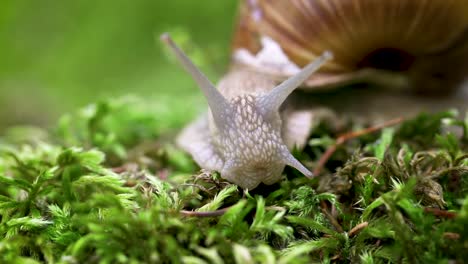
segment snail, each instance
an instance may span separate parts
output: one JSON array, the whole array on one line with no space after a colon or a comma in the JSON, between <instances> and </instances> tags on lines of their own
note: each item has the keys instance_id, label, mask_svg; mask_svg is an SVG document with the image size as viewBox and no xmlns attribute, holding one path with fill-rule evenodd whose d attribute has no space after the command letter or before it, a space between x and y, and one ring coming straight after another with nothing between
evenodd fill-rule
<instances>
[{"instance_id":1,"label":"snail","mask_svg":"<svg viewBox=\"0 0 468 264\"><path fill-rule=\"evenodd\" d=\"M392 92L451 94L466 76L468 69L468 2L464 0L390 0L386 1L364 0L302 0L282 1L248 0L241 3L239 21L234 36L231 68L218 84L217 90L166 34L160 38L170 46L178 59L199 85L208 101L210 111L186 127L177 138L177 144L192 155L201 168L220 172L221 176L245 189L253 190L261 183L269 185L279 181L285 165L292 166L308 177L313 177L312 173L289 153L291 149L304 147L316 117L334 116L326 109L308 107L321 103L322 97L294 96L298 91L285 100L297 87L315 91L344 86L355 83L370 83L377 87L389 87ZM414 100L378 92L378 100L356 91L348 99L332 100L333 107L345 111L352 112L356 101L366 102L366 107L359 107L360 111L379 112L384 105L391 110L398 109L402 106L410 106L419 111L422 106L431 107L434 102L442 102L441 97ZM438 104L444 107L453 105L465 107L468 97L468 92L462 96L451 96L455 101L447 100L448 104Z\"/></svg>"},{"instance_id":2,"label":"snail","mask_svg":"<svg viewBox=\"0 0 468 264\"><path fill-rule=\"evenodd\" d=\"M290 93L305 81L316 70L332 57L331 52L326 52L305 67L295 75L275 87L272 80L261 75L253 74L250 78L247 72L242 72L242 77L236 76L227 77L218 85L219 91L176 45L166 33L160 37L172 50L176 57L197 83L206 97L211 111L208 117L204 116L186 129L179 138L179 144L193 154L194 159L202 166L207 169L219 171L222 177L246 189L252 190L262 182L270 185L280 180L283 169L287 165L295 168L308 177L313 177L312 173L297 160L290 152L282 137L282 121L279 113L279 109ZM240 85L238 88L232 85ZM250 87L246 91L244 87Z\"/></svg>"}]
</instances>

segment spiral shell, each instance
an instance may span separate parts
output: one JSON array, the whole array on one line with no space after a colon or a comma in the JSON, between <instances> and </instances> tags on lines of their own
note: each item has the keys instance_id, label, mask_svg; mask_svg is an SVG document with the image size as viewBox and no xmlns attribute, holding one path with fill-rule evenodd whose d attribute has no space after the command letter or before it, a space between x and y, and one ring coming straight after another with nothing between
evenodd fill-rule
<instances>
[{"instance_id":1,"label":"spiral shell","mask_svg":"<svg viewBox=\"0 0 468 264\"><path fill-rule=\"evenodd\" d=\"M288 1L246 0L241 3L239 18L233 44L234 51L244 49L255 55L262 49L261 38L265 36L270 38L278 44L291 62L300 67L313 60L325 50L332 50L335 59L322 68L319 74L315 74L306 83L309 88L334 87L341 84L357 82L379 83L394 86L409 86L418 91L425 92L440 92L457 86L468 74L468 1L464 0L294 0ZM291 74L270 70L266 67L261 68L254 69L265 72L284 78ZM234 61L238 66L243 61Z\"/></svg>"}]
</instances>

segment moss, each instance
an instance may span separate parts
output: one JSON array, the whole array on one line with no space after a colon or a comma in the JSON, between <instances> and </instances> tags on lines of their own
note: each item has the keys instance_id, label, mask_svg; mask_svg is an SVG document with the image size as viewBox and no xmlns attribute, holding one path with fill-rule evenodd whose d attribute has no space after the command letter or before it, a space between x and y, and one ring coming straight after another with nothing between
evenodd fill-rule
<instances>
[{"instance_id":1,"label":"moss","mask_svg":"<svg viewBox=\"0 0 468 264\"><path fill-rule=\"evenodd\" d=\"M457 117L455 113L423 114L398 126L349 141L342 145L326 164L321 176L311 180L290 169L286 170L284 180L272 186L264 186L247 193L220 178L218 174L199 171L189 157L171 144L170 134L179 126L177 118L148 110L140 100L116 100L98 103L62 118L55 130L45 131L34 128L13 128L3 135L0 145L0 263L7 263L309 263L317 261L339 263L359 262L366 263L433 263L455 261L461 263L468 258L468 233L465 227L468 220L468 122ZM298 154L305 163L315 165L325 146L332 144L336 135L325 128L314 134L310 146ZM227 207L218 216L194 217L182 212L194 210L200 212L212 211Z\"/></svg>"}]
</instances>

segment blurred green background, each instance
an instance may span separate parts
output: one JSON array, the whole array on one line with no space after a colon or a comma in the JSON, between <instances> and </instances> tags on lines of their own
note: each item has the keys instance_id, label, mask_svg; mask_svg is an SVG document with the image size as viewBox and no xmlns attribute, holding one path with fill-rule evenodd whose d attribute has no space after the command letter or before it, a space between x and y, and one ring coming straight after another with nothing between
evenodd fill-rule
<instances>
[{"instance_id":1,"label":"blurred green background","mask_svg":"<svg viewBox=\"0 0 468 264\"><path fill-rule=\"evenodd\" d=\"M213 81L217 80L225 70L228 59L230 41L238 3L234 0L206 0L202 1L184 0L171 1L153 0L2 0L0 6L0 128L13 125L38 125L47 127L55 123L60 115L92 102L108 98L115 98L128 94L144 97L156 106L170 109L177 106L178 112L187 113L180 118L190 119L205 108L205 103L198 89L188 75L167 54L157 38L163 31L171 32L176 40L202 68Z\"/></svg>"}]
</instances>

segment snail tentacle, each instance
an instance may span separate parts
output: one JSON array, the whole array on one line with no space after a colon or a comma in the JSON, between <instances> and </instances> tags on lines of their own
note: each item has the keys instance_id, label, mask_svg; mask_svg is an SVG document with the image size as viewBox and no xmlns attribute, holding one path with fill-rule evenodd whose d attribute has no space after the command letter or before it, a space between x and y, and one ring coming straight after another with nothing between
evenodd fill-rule
<instances>
[{"instance_id":1,"label":"snail tentacle","mask_svg":"<svg viewBox=\"0 0 468 264\"><path fill-rule=\"evenodd\" d=\"M278 111L280 107L289 95L306 80L310 77L310 75L316 71L328 61L333 58L332 52L326 51L319 57L310 63L306 66L299 72L277 86L270 92L267 95L262 97L259 104L262 111L266 114Z\"/></svg>"},{"instance_id":2,"label":"snail tentacle","mask_svg":"<svg viewBox=\"0 0 468 264\"><path fill-rule=\"evenodd\" d=\"M224 121L224 116L230 111L230 107L227 101L224 97L208 79L193 63L181 49L174 43L169 34L166 33L161 36L161 39L171 50L187 72L191 75L198 85L204 94L212 111L213 117L218 126L223 125Z\"/></svg>"},{"instance_id":3,"label":"snail tentacle","mask_svg":"<svg viewBox=\"0 0 468 264\"><path fill-rule=\"evenodd\" d=\"M296 169L306 176L306 177L311 178L315 175L309 170L294 157L287 149L284 149L283 152L283 159L286 164L287 165L292 167Z\"/></svg>"}]
</instances>

